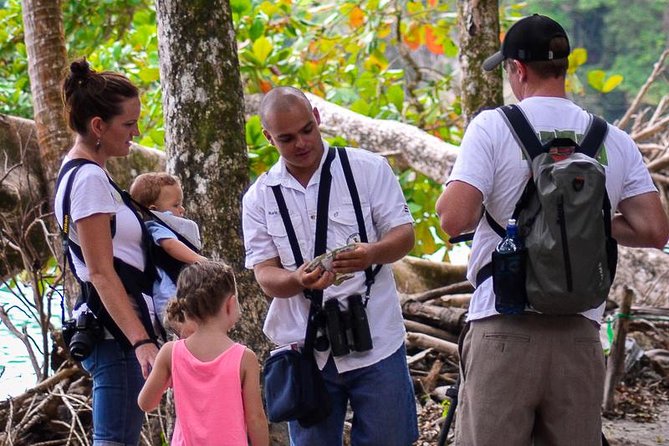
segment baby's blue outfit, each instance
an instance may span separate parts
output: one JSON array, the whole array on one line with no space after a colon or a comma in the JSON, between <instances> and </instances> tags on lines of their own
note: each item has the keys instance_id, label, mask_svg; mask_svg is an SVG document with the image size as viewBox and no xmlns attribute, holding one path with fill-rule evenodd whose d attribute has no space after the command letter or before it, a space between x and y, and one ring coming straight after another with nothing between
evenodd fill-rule
<instances>
[{"instance_id":1,"label":"baby's blue outfit","mask_svg":"<svg viewBox=\"0 0 669 446\"><path fill-rule=\"evenodd\" d=\"M169 276L163 269L157 267L158 278L153 285L153 300L157 318L162 323L164 319L167 302L172 298L176 296L176 285ZM159 246L161 240L170 239L178 239L175 233L159 223L152 221L147 221L146 226L154 242Z\"/></svg>"}]
</instances>

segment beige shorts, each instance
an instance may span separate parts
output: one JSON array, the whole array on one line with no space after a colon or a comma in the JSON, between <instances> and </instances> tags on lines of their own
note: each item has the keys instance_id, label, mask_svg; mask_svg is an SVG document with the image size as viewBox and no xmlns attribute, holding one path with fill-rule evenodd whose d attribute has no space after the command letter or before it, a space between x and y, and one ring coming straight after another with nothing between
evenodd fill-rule
<instances>
[{"instance_id":1,"label":"beige shorts","mask_svg":"<svg viewBox=\"0 0 669 446\"><path fill-rule=\"evenodd\" d=\"M513 316L497 316L472 322L464 339L461 360L461 380L456 418L456 446L510 446L551 445L588 446L601 445L601 409L605 368L605 362L597 328L593 322L581 316L550 316L535 314L524 314Z\"/></svg>"}]
</instances>

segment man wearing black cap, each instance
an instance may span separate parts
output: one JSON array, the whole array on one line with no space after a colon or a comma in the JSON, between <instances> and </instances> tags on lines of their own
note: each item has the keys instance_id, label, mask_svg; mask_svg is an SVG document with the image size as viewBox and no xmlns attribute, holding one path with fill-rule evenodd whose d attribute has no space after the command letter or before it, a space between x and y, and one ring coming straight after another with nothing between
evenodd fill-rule
<instances>
[{"instance_id":1,"label":"man wearing black cap","mask_svg":"<svg viewBox=\"0 0 669 446\"><path fill-rule=\"evenodd\" d=\"M496 311L492 280L488 278L480 282L473 295L468 314L469 328L464 338L461 356L461 381L456 428L456 444L463 446L552 444L563 445L601 445L601 406L603 390L604 360L598 332L605 304L579 314L549 317L527 307L523 314L501 315ZM528 163L502 114L495 109L482 112L471 121L464 136L459 154L445 188L436 205L442 229L453 237L476 228L468 269L468 279L475 284L479 270L490 262L492 253L501 239L482 215L484 208L502 226L508 221L531 173ZM535 14L519 21L507 31L501 50L484 61L483 68L489 71L503 65L519 107L535 131L545 140L558 136L579 140L590 125L590 115L567 98L565 84L570 48L566 32L558 23L547 17ZM597 159L605 168L607 190L615 216L612 221L612 234L618 243L629 246L663 248L669 236L669 224L652 181L633 140L619 128L609 125L603 147Z\"/></svg>"}]
</instances>

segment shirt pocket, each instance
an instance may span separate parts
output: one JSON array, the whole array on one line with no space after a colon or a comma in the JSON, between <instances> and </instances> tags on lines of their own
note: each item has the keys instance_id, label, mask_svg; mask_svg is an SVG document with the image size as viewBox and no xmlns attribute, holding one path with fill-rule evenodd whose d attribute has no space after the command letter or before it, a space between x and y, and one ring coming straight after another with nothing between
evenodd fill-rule
<instances>
[{"instance_id":1,"label":"shirt pocket","mask_svg":"<svg viewBox=\"0 0 669 446\"><path fill-rule=\"evenodd\" d=\"M287 231L283 221L278 211L267 216L267 230L278 252L283 267L290 269L297 269L298 266L291 247ZM302 233L302 222L299 214L291 211L289 215L298 243L300 252L304 259L303 247L304 241L299 238Z\"/></svg>"},{"instance_id":2,"label":"shirt pocket","mask_svg":"<svg viewBox=\"0 0 669 446\"><path fill-rule=\"evenodd\" d=\"M333 236L332 242L328 243L329 246L338 247L361 241L360 235L360 231L352 203L343 203L343 205L329 210L330 228L331 226L330 235ZM361 203L363 214L363 218L366 229L368 239L372 239L372 235L370 232L371 215L368 203Z\"/></svg>"}]
</instances>

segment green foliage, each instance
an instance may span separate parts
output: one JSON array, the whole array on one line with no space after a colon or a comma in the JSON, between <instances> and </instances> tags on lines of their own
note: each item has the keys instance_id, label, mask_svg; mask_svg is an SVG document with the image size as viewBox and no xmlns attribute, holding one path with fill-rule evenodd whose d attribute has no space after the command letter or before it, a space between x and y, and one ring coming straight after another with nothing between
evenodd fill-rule
<instances>
[{"instance_id":1,"label":"green foliage","mask_svg":"<svg viewBox=\"0 0 669 446\"><path fill-rule=\"evenodd\" d=\"M62 2L65 35L69 58L86 57L95 70L118 70L128 75L139 87L142 92L143 111L140 126L145 132L139 143L144 145L162 147L164 143L164 135L159 77L156 18L152 0L130 0L116 1L81 0ZM0 21L4 25L0 30L0 105L0 112L32 119L33 113L23 28L21 5L20 0L8 0L0 12Z\"/></svg>"},{"instance_id":2,"label":"green foliage","mask_svg":"<svg viewBox=\"0 0 669 446\"><path fill-rule=\"evenodd\" d=\"M559 0L526 0L524 11L538 12L553 17L563 25L570 35L573 47L587 47L591 55L590 60L583 66L587 70L601 70L623 76L617 88L631 98L637 93L651 72L653 66L667 45L666 26L661 18L666 15L667 0L640 0L633 3L634 9L630 10L630 3L626 0L577 0L566 2ZM669 93L669 83L656 83L647 96L646 101L655 105L662 96ZM611 105L606 104L607 99L604 95L592 99L616 118L622 109L613 109ZM596 90L604 85L595 80L590 86Z\"/></svg>"},{"instance_id":3,"label":"green foliage","mask_svg":"<svg viewBox=\"0 0 669 446\"><path fill-rule=\"evenodd\" d=\"M9 0L0 10L0 23L4 24L0 28L0 113L10 114L28 118L32 118L32 108L26 51L23 34L22 10L19 0Z\"/></svg>"},{"instance_id":4,"label":"green foliage","mask_svg":"<svg viewBox=\"0 0 669 446\"><path fill-rule=\"evenodd\" d=\"M315 2L280 0L274 3L254 0L233 0L231 4L235 19L241 69L248 93L265 92L277 85L292 85L311 92L360 114L374 118L399 120L416 125L437 136L450 141L460 137L461 132L456 124L459 114L448 95L452 78L443 58L456 56L457 47L453 40L455 17L448 2L404 2L384 0L370 0L359 2ZM412 172L398 172L415 219L418 242L412 254L418 255L431 254L444 245L443 240L435 239L432 228L438 223L434 210L434 203L441 190L440 185ZM247 124L247 142L249 146L253 179L276 161L277 155L262 135L259 119L252 118ZM357 145L355 141L332 139L331 143ZM439 69L432 68L435 61L442 65Z\"/></svg>"},{"instance_id":5,"label":"green foliage","mask_svg":"<svg viewBox=\"0 0 669 446\"><path fill-rule=\"evenodd\" d=\"M231 0L245 94L265 92L277 85L294 85L368 117L396 120L415 125L445 141L458 144L462 135L459 104L452 92L454 86L449 58L457 57L455 2L447 0L402 1L398 0L327 1L293 0ZM162 148L164 141L164 126L160 85L155 6L152 0L81 0L63 2L64 27L69 58L86 57L96 69L120 70L140 86L144 106L140 126L143 132L140 144ZM32 116L20 0L7 0L0 3L0 17L4 26L0 30L0 112L27 117ZM443 234L434 232L439 227L433 205L441 190L441 186L412 171L397 172L416 222L417 243L413 255L429 255L447 245ZM246 132L252 180L276 162L278 155L263 136L259 118L253 117L247 121ZM562 3L552 0L532 0L525 3L506 3L502 7L503 27L507 27L518 17L539 6L538 12L550 13L562 22L570 17ZM588 74L588 86L607 93L621 82L620 78L601 71ZM585 64L589 53L577 48L569 81L571 90L582 95L587 90L576 74L576 68ZM581 0L576 2L580 12L609 8L619 0ZM357 142L334 138L332 142L357 146ZM644 0L651 5L659 0Z\"/></svg>"},{"instance_id":6,"label":"green foliage","mask_svg":"<svg viewBox=\"0 0 669 446\"><path fill-rule=\"evenodd\" d=\"M156 16L153 2L149 0L122 0L102 2L98 0L82 0L74 2L70 1L63 2L63 14L69 59L85 57L96 70L116 70L124 73L137 85L142 93L141 99L143 104L140 128L143 132L138 144L161 148L164 144L164 129L162 107L162 99L159 82L159 67Z\"/></svg>"}]
</instances>

